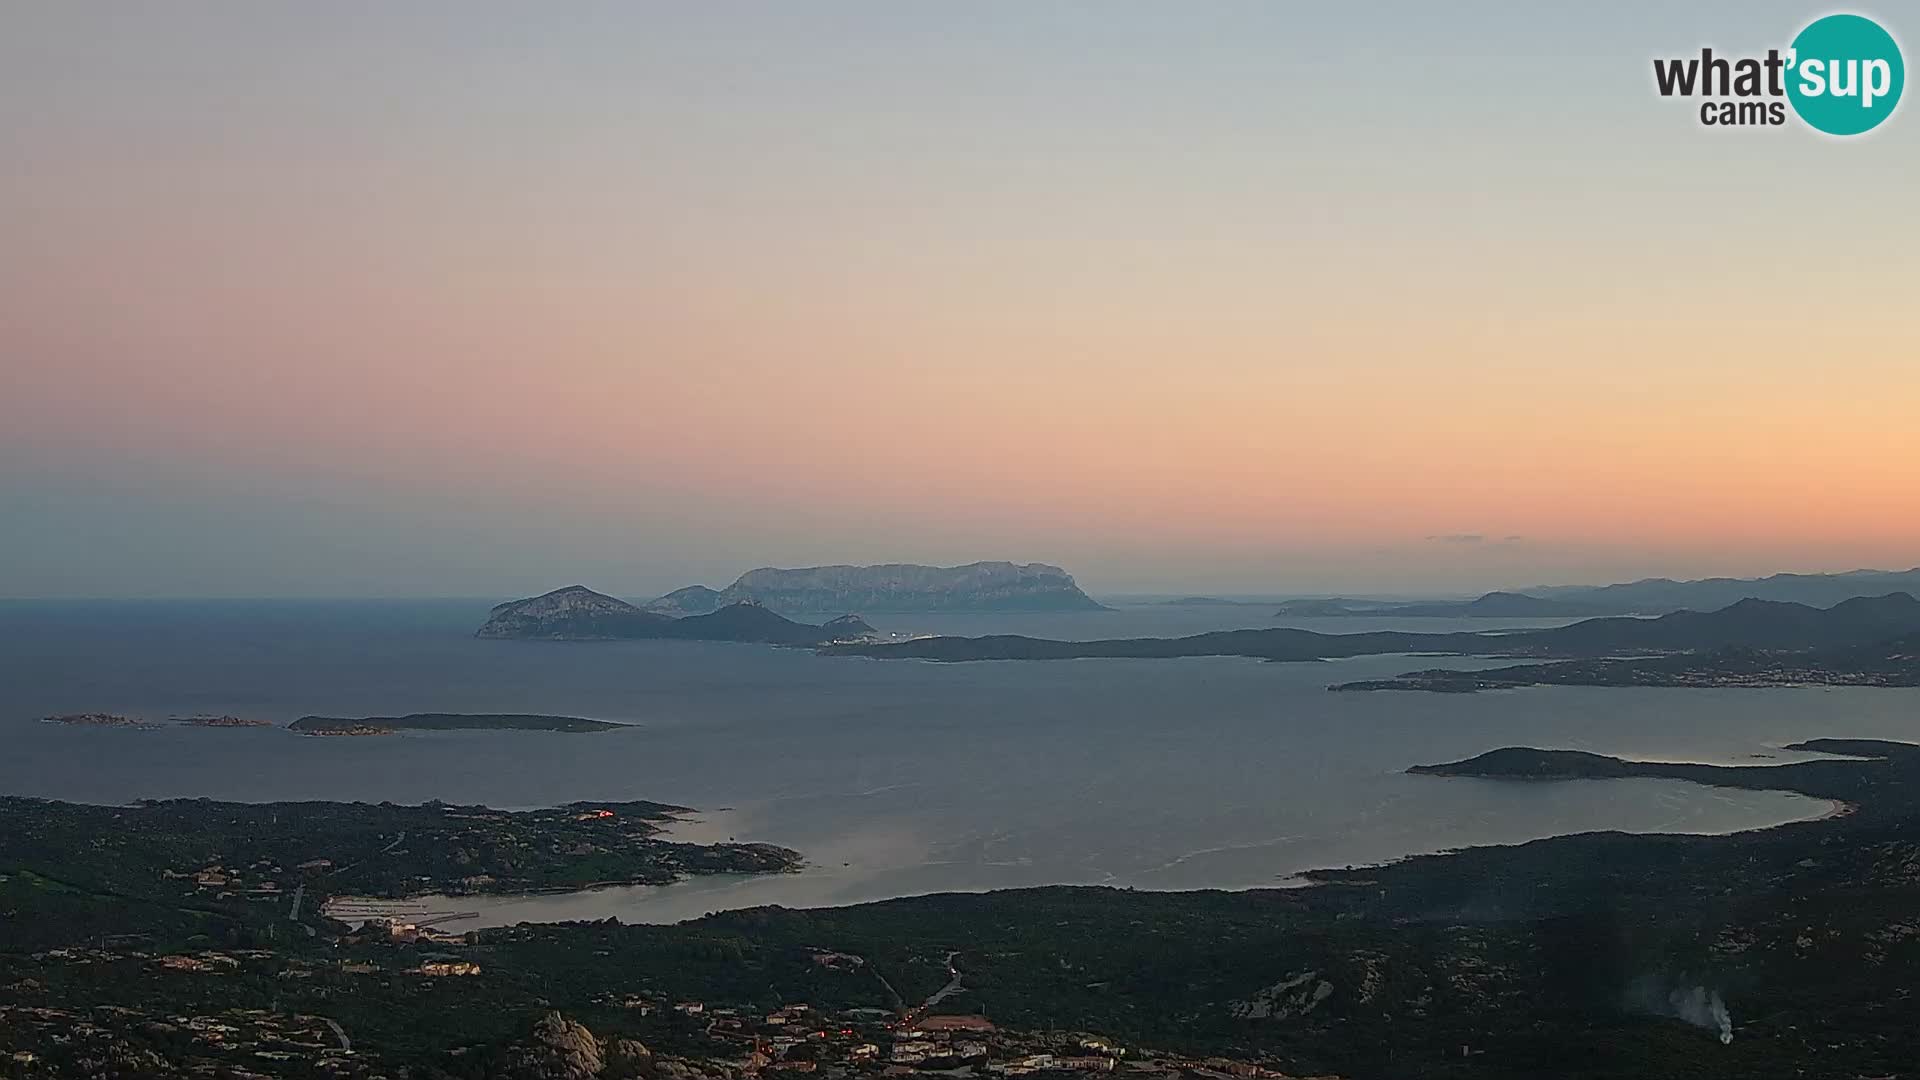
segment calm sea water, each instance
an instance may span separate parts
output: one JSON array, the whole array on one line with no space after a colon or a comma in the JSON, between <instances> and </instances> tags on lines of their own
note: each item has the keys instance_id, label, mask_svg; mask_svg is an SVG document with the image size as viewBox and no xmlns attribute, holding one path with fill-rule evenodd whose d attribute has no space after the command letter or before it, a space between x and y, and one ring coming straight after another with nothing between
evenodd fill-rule
<instances>
[{"instance_id":1,"label":"calm sea water","mask_svg":"<svg viewBox=\"0 0 1920 1080\"><path fill-rule=\"evenodd\" d=\"M1408 776L1403 769L1518 743L1656 758L1734 762L1790 759L1777 745L1819 735L1913 738L1920 734L1920 692L1908 690L1665 690L1547 688L1479 695L1327 694L1327 682L1384 675L1436 662L1388 656L1311 665L1211 659L944 665L831 658L758 646L660 642L536 643L473 640L487 602L0 603L0 792L109 803L145 798L443 800L522 808L576 800L648 798L699 808L681 836L783 843L809 856L807 872L555 897L459 902L491 921L606 916L658 922L746 904L826 905L929 892L1068 883L1164 888L1245 887L1283 883L1303 869L1384 861L1409 854L1588 830L1726 831L1815 816L1828 806L1800 797L1642 780L1520 784ZM240 714L284 723L305 714L522 711L579 715L634 724L605 734L438 733L367 739L308 739L277 729L124 731L39 724L38 716L73 711ZM1104 614L876 618L882 629L1099 638L1275 624L1264 609L1132 607ZM1485 621L1297 620L1319 630L1486 628Z\"/></svg>"}]
</instances>

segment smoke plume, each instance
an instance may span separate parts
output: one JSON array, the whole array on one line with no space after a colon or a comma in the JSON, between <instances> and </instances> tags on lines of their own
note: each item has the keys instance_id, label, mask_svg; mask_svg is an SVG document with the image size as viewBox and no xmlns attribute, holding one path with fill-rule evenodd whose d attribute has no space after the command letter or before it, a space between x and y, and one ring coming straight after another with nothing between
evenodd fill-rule
<instances>
[{"instance_id":1,"label":"smoke plume","mask_svg":"<svg viewBox=\"0 0 1920 1080\"><path fill-rule=\"evenodd\" d=\"M1630 1004L1639 1011L1678 1018L1692 1025L1716 1034L1723 1044L1731 1044L1733 1029L1729 1012L1719 991L1684 981L1677 983L1652 976L1643 976L1635 981L1629 992Z\"/></svg>"},{"instance_id":2,"label":"smoke plume","mask_svg":"<svg viewBox=\"0 0 1920 1080\"><path fill-rule=\"evenodd\" d=\"M1691 1024L1717 1033L1722 1044L1730 1044L1732 1040L1732 1025L1728 1011L1720 994L1700 986L1687 989L1675 989L1670 992L1668 1000L1673 1014Z\"/></svg>"}]
</instances>

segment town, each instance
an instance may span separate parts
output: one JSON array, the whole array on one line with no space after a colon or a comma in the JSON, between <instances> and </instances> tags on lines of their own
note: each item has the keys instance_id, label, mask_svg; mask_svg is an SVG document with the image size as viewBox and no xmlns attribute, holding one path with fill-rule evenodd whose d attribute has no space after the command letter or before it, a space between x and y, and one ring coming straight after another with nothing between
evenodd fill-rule
<instances>
[{"instance_id":1,"label":"town","mask_svg":"<svg viewBox=\"0 0 1920 1080\"><path fill-rule=\"evenodd\" d=\"M396 985L451 1005L444 984L481 978L483 965L443 952L403 963L394 957L311 959L260 949L154 953L132 948L74 947L38 951L10 967L0 1019L11 1057L0 1060L0 1076L264 1076L372 1078L405 1075L405 1066L356 1041L339 1021L317 1013L251 1005L188 1011L107 1002L34 1004L33 998L59 998L50 988L107 974L127 983L151 982L173 1002L212 1002L245 985L279 986L278 998L321 989L338 998ZM645 992L595 994L587 1013L618 1016L617 1033L603 1038L557 1012L544 1013L521 1038L503 1048L453 1048L445 1075L463 1075L462 1063L479 1065L474 1075L492 1075L500 1060L537 1061L544 1056L644 1059L645 1068L583 1075L734 1078L765 1076L1048 1076L1111 1072L1147 1080L1285 1080L1296 1075L1241 1059L1158 1052L1081 1030L1006 1030L977 1014L930 1013L927 1008L964 991L957 976L925 1004L902 1009L861 1006L829 1008L796 1001L768 1009L743 1001L680 1000ZM423 944L459 950L479 939L419 934L410 926L375 921L342 942L350 949L387 942L397 949ZM823 968L857 972L866 962L846 954L819 952L808 961Z\"/></svg>"}]
</instances>

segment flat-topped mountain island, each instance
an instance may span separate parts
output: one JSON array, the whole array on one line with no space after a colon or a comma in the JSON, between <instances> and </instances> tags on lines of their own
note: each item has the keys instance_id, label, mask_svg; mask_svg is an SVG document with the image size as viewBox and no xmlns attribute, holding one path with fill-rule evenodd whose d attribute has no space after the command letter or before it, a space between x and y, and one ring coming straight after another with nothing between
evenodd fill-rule
<instances>
[{"instance_id":1,"label":"flat-topped mountain island","mask_svg":"<svg viewBox=\"0 0 1920 1080\"><path fill-rule=\"evenodd\" d=\"M1075 611L1103 611L1062 568L1038 563L978 562L949 568L897 563L867 566L837 565L791 569L761 568L747 572L722 591L692 584L639 606L578 584L496 606L476 633L477 637L562 640L653 639L750 642L809 647L870 641L875 630L856 613ZM818 624L799 617L836 616Z\"/></svg>"},{"instance_id":2,"label":"flat-topped mountain island","mask_svg":"<svg viewBox=\"0 0 1920 1080\"><path fill-rule=\"evenodd\" d=\"M1041 563L1018 564L1005 561L981 561L947 568L915 564L835 565L785 569L769 567L749 570L721 591L697 584L673 591L645 605L647 610L672 615L703 614L737 603L752 602L787 615L823 614L832 612L899 613L1022 611L1097 611L1104 607L1080 589L1072 575L1060 567Z\"/></svg>"}]
</instances>

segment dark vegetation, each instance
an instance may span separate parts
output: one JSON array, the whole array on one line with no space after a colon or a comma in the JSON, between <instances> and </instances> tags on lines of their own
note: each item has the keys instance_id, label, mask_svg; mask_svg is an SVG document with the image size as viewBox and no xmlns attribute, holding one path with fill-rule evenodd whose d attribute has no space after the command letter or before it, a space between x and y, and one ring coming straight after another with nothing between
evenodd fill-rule
<instances>
[{"instance_id":1,"label":"dark vegetation","mask_svg":"<svg viewBox=\"0 0 1920 1080\"><path fill-rule=\"evenodd\" d=\"M895 643L849 643L826 647L826 654L949 661L1232 656L1282 661L1302 661L1397 653L1435 653L1553 658L1586 658L1735 649L1825 651L1867 645L1920 633L1920 601L1905 592L1878 597L1857 597L1826 608L1748 599L1714 612L1681 611L1655 618L1603 617L1547 629L1448 633L1374 632L1336 635L1291 628L1220 631L1179 638L1118 639L1078 642L1005 635L982 637L935 637Z\"/></svg>"},{"instance_id":2,"label":"dark vegetation","mask_svg":"<svg viewBox=\"0 0 1920 1080\"><path fill-rule=\"evenodd\" d=\"M781 871L796 867L799 856L782 848L753 844L692 845L658 839L662 824L685 809L651 802L582 803L553 809L513 812L472 806L302 802L253 804L171 799L117 808L0 796L0 871L27 881L26 899L61 898L58 903L32 905L40 917L8 920L8 938L16 943L57 944L75 931L75 918L100 926L113 923L122 907L146 912L166 923L209 928L230 936L253 924L290 921L293 892L305 889L298 919L317 929L321 904L333 894L400 898L429 893L518 892L578 888L602 883L657 884L700 873Z\"/></svg>"},{"instance_id":3,"label":"dark vegetation","mask_svg":"<svg viewBox=\"0 0 1920 1080\"><path fill-rule=\"evenodd\" d=\"M1920 686L1920 635L1910 634L1884 641L1835 649L1797 651L1733 648L1650 657L1618 658L1526 664L1479 671L1433 669L1406 673L1395 678L1338 684L1331 689L1345 691L1382 690L1420 690L1457 693L1540 685L1688 687L1770 687L1811 685L1909 687Z\"/></svg>"},{"instance_id":4,"label":"dark vegetation","mask_svg":"<svg viewBox=\"0 0 1920 1080\"><path fill-rule=\"evenodd\" d=\"M1 804L0 1005L92 1010L93 1023L122 1024L96 1005L187 1015L234 1007L334 1020L351 1032L362 1058L422 1076L493 1077L532 1024L556 1008L606 1038L632 1035L661 1053L700 1046L700 1028L669 1010L643 1015L628 1004L633 995L760 1009L787 1003L894 1008L942 985L950 952L968 988L941 1007L984 1013L1004 1028L1092 1030L1137 1047L1223 1054L1287 1069L1362 1077L1845 1077L1906 1075L1920 1055L1911 995L1920 962L1920 746L1819 739L1794 748L1849 756L1759 768L1627 762L1585 754L1513 749L1426 770L1441 784L1641 776L1794 791L1851 804L1852 814L1724 837L1584 835L1411 859L1385 867L1324 872L1312 889L1165 893L1075 887L929 897L819 911L747 910L668 927L592 923L479 931L460 945L360 934L303 915L312 937L287 920L287 904L190 896L158 872L169 864L280 862L329 844L340 862L383 856L391 869L340 872L359 890L455 873L445 852L472 844L416 844L413 831L448 809L174 802L121 810L16 800ZM212 972L174 971L155 958L182 950L229 951L259 948ZM407 974L434 955L456 955L480 971L454 980ZM1731 1043L1687 1005L1717 995L1731 1012ZM483 832L533 830L533 821L479 810ZM669 808L634 803L621 816L646 818ZM160 1039L126 1020L127 1040ZM551 810L551 828L565 832L574 818Z\"/></svg>"},{"instance_id":5,"label":"dark vegetation","mask_svg":"<svg viewBox=\"0 0 1920 1080\"><path fill-rule=\"evenodd\" d=\"M1372 616L1405 618L1428 617L1461 618L1569 618L1638 613L1601 603L1543 598L1519 593L1496 591L1471 600L1406 602L1388 602L1334 598L1316 598L1282 602L1274 617Z\"/></svg>"}]
</instances>

